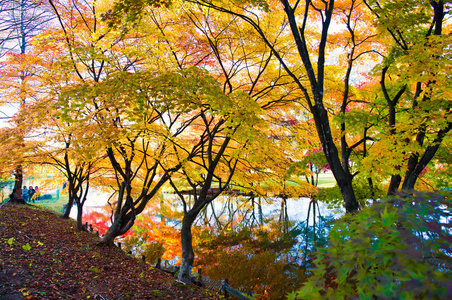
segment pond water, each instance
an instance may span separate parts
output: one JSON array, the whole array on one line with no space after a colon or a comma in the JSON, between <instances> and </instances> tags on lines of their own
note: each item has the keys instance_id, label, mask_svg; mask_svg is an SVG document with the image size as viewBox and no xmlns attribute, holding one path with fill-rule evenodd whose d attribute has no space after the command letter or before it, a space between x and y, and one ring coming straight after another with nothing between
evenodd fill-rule
<instances>
[{"instance_id":1,"label":"pond water","mask_svg":"<svg viewBox=\"0 0 452 300\"><path fill-rule=\"evenodd\" d=\"M311 200L305 197L301 198L288 198L285 202L285 208L282 204L282 199L275 197L265 198L233 197L225 195L226 196L220 196L211 203L205 209L198 217L197 221L200 222L201 216L212 220L214 216L222 215L226 218L235 218L239 215L243 218L251 222L250 218L254 218L257 224L261 216L264 219L274 216L279 216L284 217L287 213L287 220L297 223L306 221L309 213L309 223L313 225L313 216L340 216L346 211L342 209L330 209L325 203L318 201L314 211L312 204L309 210ZM85 213L95 211L109 215L110 212L106 210L109 195L101 192L92 191L87 199L84 208ZM176 203L174 209L181 212L183 210L181 202L176 194L169 193L162 194L163 201L167 201L172 203ZM71 218L76 218L77 211L75 205L71 212ZM176 226L180 222L175 222Z\"/></svg>"}]
</instances>

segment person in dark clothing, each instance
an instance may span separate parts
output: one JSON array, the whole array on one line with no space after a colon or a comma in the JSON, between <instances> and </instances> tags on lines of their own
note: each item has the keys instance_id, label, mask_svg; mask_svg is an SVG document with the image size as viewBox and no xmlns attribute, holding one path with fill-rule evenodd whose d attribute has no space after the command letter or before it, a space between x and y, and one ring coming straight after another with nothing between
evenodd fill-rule
<instances>
[{"instance_id":1,"label":"person in dark clothing","mask_svg":"<svg viewBox=\"0 0 452 300\"><path fill-rule=\"evenodd\" d=\"M30 203L32 201L34 204L35 200L34 202L34 197L33 197L35 193L35 191L33 187L31 186L29 186L28 195L29 193L29 199Z\"/></svg>"}]
</instances>

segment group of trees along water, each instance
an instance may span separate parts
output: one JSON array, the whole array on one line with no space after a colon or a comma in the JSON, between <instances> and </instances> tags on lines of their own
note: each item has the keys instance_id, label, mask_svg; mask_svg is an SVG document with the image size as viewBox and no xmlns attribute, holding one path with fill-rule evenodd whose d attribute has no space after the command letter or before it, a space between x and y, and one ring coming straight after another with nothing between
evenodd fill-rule
<instances>
[{"instance_id":1,"label":"group of trees along water","mask_svg":"<svg viewBox=\"0 0 452 300\"><path fill-rule=\"evenodd\" d=\"M367 200L404 190L442 188L450 182L451 76L451 3L446 1L394 0L292 1L196 0L180 1L124 0L118 1L8 0L1 3L1 105L19 104L19 108L7 126L0 130L1 176L16 175L15 198L19 202L23 167L31 173L36 166L47 165L57 169L68 182L69 204L65 212L67 218L73 203L78 204L77 228L82 230L82 211L90 186L114 191L109 200L112 210L111 224L100 241L109 244L132 228L136 219L157 197L162 188L173 190L179 197L183 211L181 231L182 257L180 279L187 280L195 257L192 245L192 226L201 211L221 194L233 190L260 196L320 197L312 176L322 168L331 169L340 193L322 194L323 200L341 201L347 213L352 213L367 205ZM188 194L194 197L194 201L187 201Z\"/></svg>"}]
</instances>

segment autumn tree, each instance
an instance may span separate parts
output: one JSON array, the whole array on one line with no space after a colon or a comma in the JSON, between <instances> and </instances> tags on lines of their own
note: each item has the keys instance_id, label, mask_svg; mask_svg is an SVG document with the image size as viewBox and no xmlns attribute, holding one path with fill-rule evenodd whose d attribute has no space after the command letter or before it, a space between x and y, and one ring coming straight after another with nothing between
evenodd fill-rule
<instances>
[{"instance_id":1,"label":"autumn tree","mask_svg":"<svg viewBox=\"0 0 452 300\"><path fill-rule=\"evenodd\" d=\"M394 149L393 164L394 168L387 194L394 194L400 188L404 190L413 190L419 176L433 159L438 150L448 138L451 127L451 122L449 94L450 88L450 52L448 48L451 42L450 37L450 25L446 21L450 8L450 3L439 1L422 2L418 1L364 1L375 16L375 25L387 39L389 51L380 67L380 84L381 92L387 108L387 126L388 140L384 143L392 144Z\"/></svg>"},{"instance_id":2,"label":"autumn tree","mask_svg":"<svg viewBox=\"0 0 452 300\"><path fill-rule=\"evenodd\" d=\"M63 91L65 84L73 79L69 76L63 76L56 69L62 66L57 63L59 59L67 53L61 43L63 35L54 28L49 26L45 28L41 28L39 32L31 31L34 35L32 40L28 35L21 38L22 45L21 49L25 49L25 45L30 46L31 51L17 55L10 55L9 65L5 68L8 74L14 74L13 69L22 74L30 74L22 77L22 81L17 89L9 89L11 95L17 94L22 98L26 97L32 100L21 104L21 108L15 119L19 130L35 137L31 147L26 143L21 147L17 147L17 150L23 150L20 156L30 164L52 164L68 178L69 202L64 215L67 219L74 202L78 206L77 220L77 229L82 230L82 218L83 205L86 200L89 184L89 180L96 168L95 164L98 159L89 144L89 131L85 132L75 129L81 124L72 124L60 116L62 106L56 101ZM29 13L35 8L34 12L42 10L53 17L55 15L51 14L53 1L48 3L36 3L37 7L31 6ZM39 29L37 18L30 20L24 28ZM20 2L25 5L24 1ZM20 16L24 17L25 13Z\"/></svg>"},{"instance_id":3,"label":"autumn tree","mask_svg":"<svg viewBox=\"0 0 452 300\"><path fill-rule=\"evenodd\" d=\"M175 123L179 124L183 132L184 123L179 122L179 117L170 115L171 104L165 104L161 98L152 103L155 96L166 88L162 83L165 79L145 70L142 66L140 53L145 53L148 48L137 51L142 44L136 44L137 37L132 34L121 38L121 33L108 26L98 18L103 11L102 4L87 5L79 2L73 2L66 5L55 1L49 1L58 17L61 29L54 36L64 51L55 64L51 74L53 78L61 78L65 83L61 88L62 92L55 96L56 106L60 113L59 118L74 128L89 128L94 130L90 135L98 137L90 142L93 149L103 149L106 157L110 162L116 186L117 200L112 204L113 210L112 226L102 239L107 243L112 243L115 237L124 233L133 225L136 215L140 213L168 177L161 173L158 158L165 157L165 140L178 134ZM159 88L152 88L145 78L154 78L154 83ZM132 192L132 186L141 185L141 192ZM160 120L159 126L153 124Z\"/></svg>"},{"instance_id":4,"label":"autumn tree","mask_svg":"<svg viewBox=\"0 0 452 300\"><path fill-rule=\"evenodd\" d=\"M90 35L92 39L88 47L94 50L94 55L88 54L78 44L86 41L73 40L75 32L62 17L62 25L69 55L67 64L75 70L76 82L65 88L66 92L59 96L61 105L62 118L68 122L79 124L95 124L101 138L95 142L97 147L104 148L111 165L116 187L116 201L111 203L113 212L112 225L102 238L105 243L112 243L114 238L127 232L134 223L136 216L144 210L147 204L174 172L181 168L184 162L195 156L200 150L204 140L193 143L189 151L176 157L172 149L179 141L179 136L201 115L193 109L197 99L214 94L211 90L216 88L211 78L196 68L183 68L171 61L172 52L168 51L170 56L158 51L156 58L146 56L150 43L161 37L150 29L136 36L131 35L129 40L116 40L114 27L101 26L102 22L98 19L96 30L105 31L100 40L96 40L96 31L89 27L90 23L84 23L90 30L83 33ZM82 16L87 19L90 14L96 20L100 13L88 7ZM137 45L137 36L142 38L142 44ZM145 46L144 51L136 51L140 45ZM116 44L126 45L123 49ZM159 70L168 67L166 72ZM73 114L74 108L78 115Z\"/></svg>"},{"instance_id":5,"label":"autumn tree","mask_svg":"<svg viewBox=\"0 0 452 300\"><path fill-rule=\"evenodd\" d=\"M193 99L193 104L200 117L193 122L190 135L195 137L186 141L193 140L197 143L202 142L198 154L184 163L177 174L170 178L171 185L182 200L184 211L181 230L182 252L182 263L178 278L188 281L190 274L189 270L194 261L191 228L200 212L221 194L237 185L236 174L253 167L257 172L257 162L264 159L258 155L271 149L271 141L267 136L268 132L262 129L269 125L262 118L264 111L270 111L278 105L283 105L299 95L294 95L291 83L275 63L270 49L254 42L259 39L253 31L242 27L242 20L234 16L221 16L214 10L200 6L194 7L178 4L170 9L179 12L179 16L166 11L163 18L162 13L152 12L153 20L161 31L174 55L178 65L182 68L191 62L204 67L217 81L216 88L207 98ZM174 38L174 32L179 32L179 26L183 26L187 34ZM190 147L181 149L179 145L176 151L178 158L185 152L189 153ZM195 51L190 53L187 41L198 45ZM186 201L187 193L193 196L193 202ZM281 34L281 30L277 28L275 35ZM173 18L177 18L178 22L175 26Z\"/></svg>"},{"instance_id":6,"label":"autumn tree","mask_svg":"<svg viewBox=\"0 0 452 300\"><path fill-rule=\"evenodd\" d=\"M370 17L364 16L366 12L361 1L328 2L306 1L303 6L301 2L261 3L255 4L253 9L257 10L262 9L263 14L256 14L246 6L240 5L228 6L218 2L197 2L222 12L239 16L257 31L261 36L263 42L274 49L275 54L284 68L305 95L306 103L314 118L320 140L328 162L344 198L346 210L352 211L358 208L356 197L352 184L352 180L358 173L349 166L350 154L359 146L364 146L370 138L367 134L373 123L369 123L364 127L360 138L352 137L348 129L344 129L344 112L353 101L347 87L350 79L350 66L369 54L385 47L376 47L372 41L375 36L376 32L368 32L362 24ZM342 91L343 99L339 121L341 137L335 145L334 127L329 118L327 113L330 109L327 96L329 81L325 81L325 75L327 58L330 52L328 46L332 36L328 31L331 23L340 24L342 18L336 16L343 16L350 38L347 38L348 63L346 76L344 80L345 85ZM280 5L284 10L282 14L290 27L290 37L296 47L296 53L300 62L305 68L304 73L309 79L309 83L303 82L291 68L293 64L289 63L289 56L283 56L277 49L269 31L262 27L261 22L263 16L273 15L275 21ZM430 22L439 26L444 16L439 12L437 18L430 17L426 24ZM432 4L437 12L441 11L442 2L436 2ZM388 5L387 9L397 13L401 11L395 6ZM408 20L415 21L422 20L422 18L412 17ZM314 24L320 26L320 32L314 29ZM443 64L440 73L448 67ZM411 5L404 3L404 7L408 9ZM444 130L440 130L440 136L444 136ZM400 24L398 21L387 24ZM422 27L428 31L428 25ZM432 32L436 25L430 27ZM444 128L447 132L447 123Z\"/></svg>"},{"instance_id":7,"label":"autumn tree","mask_svg":"<svg viewBox=\"0 0 452 300\"><path fill-rule=\"evenodd\" d=\"M307 1L303 4L298 2L292 4L286 1L269 5L263 2L256 9L260 9L265 13L264 17L279 21L277 28L287 27L290 33L286 38L290 38L294 44L297 57L293 55L285 55L284 50L280 49L268 29L261 26L261 17L249 10L247 5L240 4L235 6L223 5L219 3L198 1L198 3L225 13L237 16L257 31L265 45L270 48L273 54L278 60L284 70L298 87L304 96L305 102L313 116L317 130L325 155L342 193L347 211L351 212L358 209L358 203L355 196L352 184L353 177L348 166L348 161L345 157L341 157L334 139L327 110L324 101L326 47L329 28L333 17L334 5L333 1L319 3ZM315 40L317 51L313 49L309 43L314 32L311 27L312 24L319 24L321 29ZM298 60L303 67L303 71L293 68L292 59ZM282 14L277 10L282 7L284 11Z\"/></svg>"},{"instance_id":8,"label":"autumn tree","mask_svg":"<svg viewBox=\"0 0 452 300\"><path fill-rule=\"evenodd\" d=\"M16 202L23 203L22 194L23 170L32 162L27 152L31 149L34 142L33 135L28 129L30 124L26 122L25 114L27 113L28 106L40 92L34 89L37 81L35 66L36 58L29 53L15 54L17 53L9 53L5 62L2 62L3 66L0 71L1 77L0 86L2 94L2 99L10 112L15 111L14 116L7 121L2 129L3 133L7 137L0 141L2 149L2 155L0 158L15 177L14 192L11 201Z\"/></svg>"},{"instance_id":9,"label":"autumn tree","mask_svg":"<svg viewBox=\"0 0 452 300\"><path fill-rule=\"evenodd\" d=\"M77 212L76 216L77 226L77 230L83 230L83 223L82 218L84 205L87 199L91 181L97 176L101 175L99 171L103 168L101 164L104 157L100 156L99 151L87 150L88 143L84 144L85 141L79 139L82 132L78 131L72 133L67 131L63 132L59 131L63 128L54 127L53 130L58 132L52 132L48 128L46 132L47 141L51 141L57 135L54 144L50 145L44 143L40 146L35 148L36 157L40 157L40 163L46 165L50 165L57 169L64 177L66 181L68 196L68 201L63 214L63 218L69 218L73 205L77 205ZM58 145L58 144L62 139L64 144Z\"/></svg>"},{"instance_id":10,"label":"autumn tree","mask_svg":"<svg viewBox=\"0 0 452 300\"><path fill-rule=\"evenodd\" d=\"M50 1L60 22L61 29L56 36L60 45L64 50L51 73L51 78L61 78L64 83L61 87L62 91L54 95L61 120L73 127L95 128L92 133L99 138L91 142L94 148L103 149L110 162L115 185L116 201L111 203L113 213L111 226L102 238L105 243L112 243L114 238L127 232L134 223L136 216L144 210L147 204L169 178L171 174L181 168L185 160L190 160L200 150L204 140L196 141L187 155L175 157L172 149L178 142L179 137L200 115L194 110L195 100L212 94L212 89L216 89L213 79L196 68L181 68L181 65L175 64L163 52L155 52L161 56L149 56L150 45L160 36L150 30L145 33L130 33L124 37L114 28L101 21L98 17L103 11L101 6L89 6L74 2L67 6L58 2Z\"/></svg>"},{"instance_id":11,"label":"autumn tree","mask_svg":"<svg viewBox=\"0 0 452 300\"><path fill-rule=\"evenodd\" d=\"M14 107L13 109L9 108L8 111L16 111L21 109L31 95L27 95L27 91L30 87L26 82L29 77L33 76L33 72L27 66L27 61L24 57L30 42L33 37L40 32L53 17L48 7L32 0L5 0L0 5L0 17L2 20L0 23L0 57L10 54L6 61L11 60L16 62L21 61L19 69L4 68L9 65L3 61L0 65L2 76L2 96L0 102L0 106L9 105ZM24 202L21 198L22 191L23 167L20 156L14 170L15 181L12 202ZM11 123L17 130L16 134L22 139L26 139L26 133L20 129L20 124L15 124ZM4 112L2 108L3 118L11 118L10 113ZM22 141L17 141L16 146L21 147Z\"/></svg>"},{"instance_id":12,"label":"autumn tree","mask_svg":"<svg viewBox=\"0 0 452 300\"><path fill-rule=\"evenodd\" d=\"M207 9L200 14L195 13L195 9L202 9L202 7L192 8L188 7L186 11L189 19L195 24L198 31L203 34L211 53L207 52L205 56L199 55L198 64L204 64L208 55L215 58L216 62L209 60L208 69L213 76L217 76L219 81L223 83L223 93L230 96L237 90L244 91L256 101L262 108L267 109L278 103L289 102L300 95L293 96L295 90L291 85L292 81L287 80L288 76L284 76L279 67L274 68L273 58L275 58L272 48L264 46L257 50L259 37L251 48L246 46L241 38L235 38L233 34L238 34L242 35L246 32L248 38L254 33L249 28L245 30L235 28L242 28L243 20L235 15L230 18L229 25L217 28L219 22L215 22L211 17L215 15L215 11ZM221 102L223 96L219 95L217 100L218 104L208 104L205 109L215 109L203 118L203 124L197 126L209 131L200 135L208 137L208 147L199 154L207 157L198 162L194 156L193 163L199 165L197 172L189 171L182 166L183 176L194 193L198 193L196 187L200 188L200 194L195 196L196 200L192 210L185 209L187 224L182 230L188 232L199 211L209 203L225 189L236 169L235 164L240 161L229 154L229 160L230 170L221 170L221 163L228 147L233 146L238 141L227 135L220 139L214 135L218 132L223 135L221 126L225 125L229 132L233 137L236 131L240 132L242 124L232 126L226 125L230 118L235 118L232 111L225 115L221 110L216 109ZM187 265L183 269L182 276L188 276L186 271L193 261L192 249L187 248ZM212 186L212 180L216 176L219 188L209 196L208 192ZM180 49L173 44L171 48L176 58L184 52L185 48ZM283 35L285 26L272 31L276 38ZM176 183L171 178L171 183L183 200L185 198ZM169 43L175 41L167 37L171 34L164 32L165 41ZM277 41L280 49L287 47L287 43ZM275 74L267 75L266 71L270 65ZM185 38L191 41L199 39L196 35ZM159 27L163 32L167 25L159 23ZM187 244L191 244L191 233L187 237ZM244 97L241 104L248 103ZM219 180L222 176L223 171L226 178ZM182 236L184 254L184 232ZM216 114L219 121L214 122ZM188 56L183 56L185 62ZM203 48L197 48L202 52ZM279 89L278 93L273 91ZM211 130L207 128L214 126Z\"/></svg>"},{"instance_id":13,"label":"autumn tree","mask_svg":"<svg viewBox=\"0 0 452 300\"><path fill-rule=\"evenodd\" d=\"M220 116L217 111L215 115L219 120L217 122L207 109L203 114L203 124L199 124L205 128L200 136L200 140L205 140L199 155L192 160L189 164L185 164L182 169L183 179L190 188L188 193L193 194L193 200L190 208L181 189L175 184L173 179L170 179L171 184L182 200L184 211L184 217L182 221L181 235L182 247L182 263L179 278L186 281L190 275L189 271L194 261L194 253L192 243L191 227L201 210L227 189L230 183L239 162L239 158L235 156L232 149L240 150L240 146L235 144L231 139L233 132L228 135L222 135L228 126L227 122L239 113L229 112L226 118ZM248 112L247 118L256 113ZM241 130L245 129L242 123Z\"/></svg>"}]
</instances>

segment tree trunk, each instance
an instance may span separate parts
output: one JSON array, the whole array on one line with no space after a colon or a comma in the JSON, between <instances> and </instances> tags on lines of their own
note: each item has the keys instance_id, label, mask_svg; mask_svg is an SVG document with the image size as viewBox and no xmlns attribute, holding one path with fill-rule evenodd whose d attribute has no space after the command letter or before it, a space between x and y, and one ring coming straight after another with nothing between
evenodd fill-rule
<instances>
[{"instance_id":1,"label":"tree trunk","mask_svg":"<svg viewBox=\"0 0 452 300\"><path fill-rule=\"evenodd\" d=\"M387 72L390 66L386 66L382 69L382 73L380 81L380 85L382 89L383 94L388 105L388 118L389 134L392 136L396 134L396 107L400 99L405 92L407 87L406 85L401 88L393 98L391 98L385 82ZM396 174L391 176L390 183L387 194L390 195L395 195L398 189L401 182L401 176ZM401 166L395 166L396 170L400 170Z\"/></svg>"},{"instance_id":2,"label":"tree trunk","mask_svg":"<svg viewBox=\"0 0 452 300\"><path fill-rule=\"evenodd\" d=\"M68 156L66 154L65 158L66 162L66 166L68 174L67 178L68 184L67 183L68 193L68 202L67 207L63 216L63 218L68 219L74 203L78 203L78 190L76 181L77 179L76 177L77 169L73 172L70 171L70 168Z\"/></svg>"},{"instance_id":3,"label":"tree trunk","mask_svg":"<svg viewBox=\"0 0 452 300\"><path fill-rule=\"evenodd\" d=\"M326 111L323 111L323 117L317 117L319 120L315 123L318 123L317 130L323 147L323 151L333 174L340 190L344 201L344 205L347 213L353 213L359 209L359 204L355 195L352 183L353 178L348 168L348 163L343 163L339 157L338 151L332 136Z\"/></svg>"},{"instance_id":4,"label":"tree trunk","mask_svg":"<svg viewBox=\"0 0 452 300\"><path fill-rule=\"evenodd\" d=\"M397 192L401 182L401 176L399 175L392 175L391 178L388 190L387 195L395 195Z\"/></svg>"},{"instance_id":5,"label":"tree trunk","mask_svg":"<svg viewBox=\"0 0 452 300\"><path fill-rule=\"evenodd\" d=\"M428 146L421 158L417 161L415 166L408 168L402 187L403 190L413 190L416 182L419 176L424 169L427 165L433 158L440 146L445 136L450 130L452 127L452 123L449 123L447 128L439 132L432 146Z\"/></svg>"},{"instance_id":6,"label":"tree trunk","mask_svg":"<svg viewBox=\"0 0 452 300\"><path fill-rule=\"evenodd\" d=\"M107 153L112 166L121 179L118 188L118 200L112 218L112 224L105 234L101 239L101 242L107 244L113 244L114 239L118 236L124 234L132 227L136 217L138 215L145 209L148 202L156 195L159 190L170 178L170 173L176 171L182 167L182 163L180 163L175 167L168 170L157 180L150 190L151 183L153 179L146 178L147 185L143 185L140 196L135 199L132 198L132 182L136 175L137 171L132 170L132 158L127 158L126 156L122 156L125 165L123 168L116 159L113 148L108 148ZM154 178L156 169L159 164L155 163L154 166L147 170L147 174L146 177ZM121 151L119 152L125 155L126 151ZM154 173L154 175L150 175L148 174Z\"/></svg>"},{"instance_id":7,"label":"tree trunk","mask_svg":"<svg viewBox=\"0 0 452 300\"><path fill-rule=\"evenodd\" d=\"M115 220L104 235L101 238L101 242L108 245L113 245L114 241L115 238L125 233L131 226L130 221L133 225L133 221L130 220L130 214L129 217L125 216L125 212L123 210L120 215Z\"/></svg>"},{"instance_id":8,"label":"tree trunk","mask_svg":"<svg viewBox=\"0 0 452 300\"><path fill-rule=\"evenodd\" d=\"M339 156L338 150L335 144L332 136L327 113L323 106L313 107L312 112L316 125L317 132L322 145L324 154L342 194L345 208L347 213L353 213L359 209L359 205L355 195L352 183L353 177L350 173L348 166L348 162L344 163ZM317 95L315 99L321 99L321 95ZM315 100L319 102L322 100Z\"/></svg>"},{"instance_id":9,"label":"tree trunk","mask_svg":"<svg viewBox=\"0 0 452 300\"><path fill-rule=\"evenodd\" d=\"M406 191L410 190L414 190L414 187L417 180L420 174L420 172L414 172L413 170L413 172L406 176L402 185L402 190ZM421 171L421 173L423 169L424 168L419 168L422 169Z\"/></svg>"},{"instance_id":10,"label":"tree trunk","mask_svg":"<svg viewBox=\"0 0 452 300\"><path fill-rule=\"evenodd\" d=\"M80 202L79 204L80 201L77 201L77 215L76 224L77 230L82 231L83 229L82 216L83 210L83 206Z\"/></svg>"},{"instance_id":11,"label":"tree trunk","mask_svg":"<svg viewBox=\"0 0 452 300\"><path fill-rule=\"evenodd\" d=\"M120 223L118 222L114 222L108 229L106 233L100 239L102 243L109 245L113 245L114 241L114 239L118 236L117 232L119 231Z\"/></svg>"},{"instance_id":12,"label":"tree trunk","mask_svg":"<svg viewBox=\"0 0 452 300\"><path fill-rule=\"evenodd\" d=\"M194 253L192 243L192 238L191 227L195 219L197 214L191 213L193 212L189 212L185 214L182 222L181 235L182 257L182 261L179 273L178 279L186 283L190 283L191 268L194 262Z\"/></svg>"},{"instance_id":13,"label":"tree trunk","mask_svg":"<svg viewBox=\"0 0 452 300\"><path fill-rule=\"evenodd\" d=\"M74 199L73 197L69 197L69 198L66 209L64 213L62 218L67 219L69 219L70 213L72 208L74 204Z\"/></svg>"},{"instance_id":14,"label":"tree trunk","mask_svg":"<svg viewBox=\"0 0 452 300\"><path fill-rule=\"evenodd\" d=\"M10 197L10 203L20 204L24 204L26 203L24 199L22 199L22 194L23 174L22 167L21 165L17 165L14 175L15 177L15 182L14 186L13 191Z\"/></svg>"},{"instance_id":15,"label":"tree trunk","mask_svg":"<svg viewBox=\"0 0 452 300\"><path fill-rule=\"evenodd\" d=\"M352 184L352 179L350 175L350 179L346 180L342 180L340 181L336 179L337 182L344 200L345 208L347 213L351 213L355 212L359 209L359 205L356 199L356 198Z\"/></svg>"}]
</instances>

